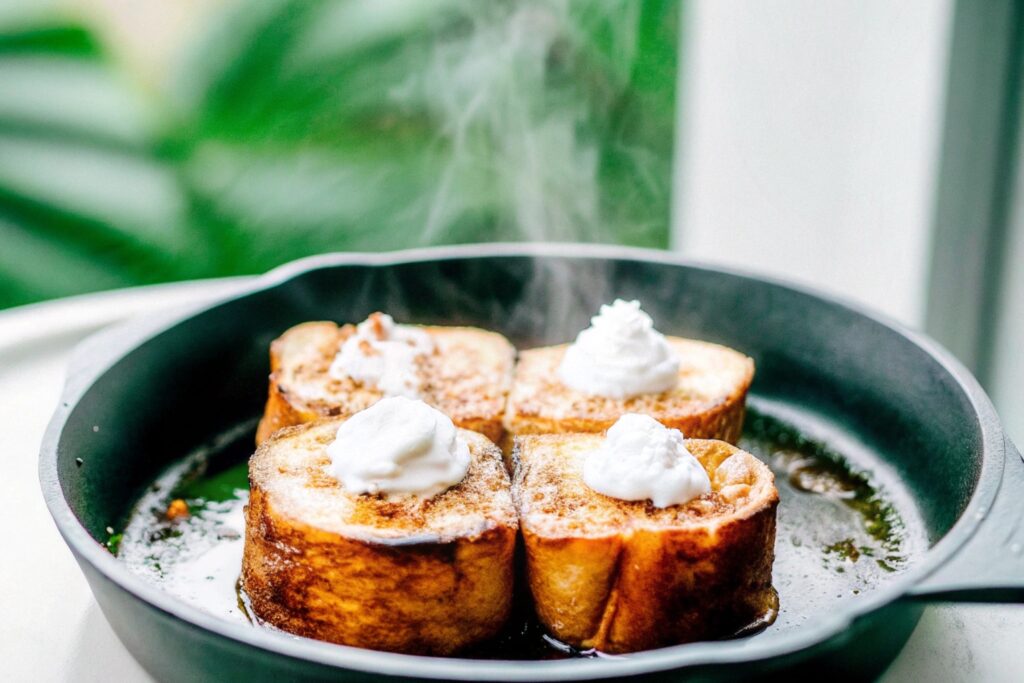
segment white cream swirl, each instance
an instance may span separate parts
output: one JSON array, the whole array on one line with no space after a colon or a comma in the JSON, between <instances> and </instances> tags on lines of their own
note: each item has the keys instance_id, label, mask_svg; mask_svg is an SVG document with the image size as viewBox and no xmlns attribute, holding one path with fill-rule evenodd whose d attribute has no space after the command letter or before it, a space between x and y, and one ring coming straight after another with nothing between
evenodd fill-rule
<instances>
[{"instance_id":1,"label":"white cream swirl","mask_svg":"<svg viewBox=\"0 0 1024 683\"><path fill-rule=\"evenodd\" d=\"M380 390L387 396L402 396L416 399L420 396L422 381L416 366L416 357L432 353L434 346L429 334L423 330L412 326L396 325L391 316L378 312L372 314L356 327L356 332L345 341L329 369L329 375L338 378L348 377Z\"/></svg>"},{"instance_id":2,"label":"white cream swirl","mask_svg":"<svg viewBox=\"0 0 1024 683\"><path fill-rule=\"evenodd\" d=\"M470 462L469 448L450 419L446 415L422 402L402 397L390 397L379 401L369 408L354 415L339 426L336 438L326 449L331 461L328 470L348 491L358 494L415 494L424 498L429 498L461 482L467 473Z\"/></svg>"},{"instance_id":3,"label":"white cream swirl","mask_svg":"<svg viewBox=\"0 0 1024 683\"><path fill-rule=\"evenodd\" d=\"M699 462L686 448L683 435L679 430L668 428L647 415L626 413L607 431L605 441L599 449L587 455L583 465L583 481L592 489L607 496L630 501L649 499L655 507L663 507L684 503L711 491L710 478Z\"/></svg>"},{"instance_id":4,"label":"white cream swirl","mask_svg":"<svg viewBox=\"0 0 1024 683\"><path fill-rule=\"evenodd\" d=\"M678 382L679 361L665 337L654 329L652 320L640 307L639 302L617 299L610 305L602 305L599 314L591 319L591 327L580 332L575 342L568 347L558 370L558 376L566 386L586 394L622 399L644 394L660 393L672 389Z\"/></svg>"}]
</instances>

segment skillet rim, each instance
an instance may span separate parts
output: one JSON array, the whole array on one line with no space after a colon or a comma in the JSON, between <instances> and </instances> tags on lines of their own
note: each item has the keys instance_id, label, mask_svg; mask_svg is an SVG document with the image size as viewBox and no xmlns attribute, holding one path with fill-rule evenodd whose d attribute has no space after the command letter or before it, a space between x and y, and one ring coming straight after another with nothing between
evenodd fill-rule
<instances>
[{"instance_id":1,"label":"skillet rim","mask_svg":"<svg viewBox=\"0 0 1024 683\"><path fill-rule=\"evenodd\" d=\"M139 330L140 322L128 320L114 331L131 338L127 348L108 350L107 356L87 370L88 379L72 382L72 371L45 434L40 453L39 474L45 502L63 538L77 558L136 599L196 629L245 645L320 665L386 675L432 679L526 681L542 677L554 680L580 680L644 674L695 666L759 661L800 652L833 638L858 619L909 595L912 588L943 567L977 531L998 490L1005 462L1004 435L992 403L971 373L937 342L885 316L837 296L747 270L700 262L666 251L614 245L559 243L499 243L418 248L380 253L340 252L306 257L281 266L227 294L178 312L151 329ZM550 661L482 660L405 655L332 644L229 622L187 605L132 573L86 531L67 503L58 475L57 449L66 420L91 386L130 351L205 311L287 284L301 275L317 270L348 266L385 267L405 263L498 257L543 257L646 262L679 266L752 280L818 300L881 325L926 353L952 378L968 400L981 434L981 466L973 493L954 525L905 572L870 594L835 611L811 618L800 627L765 639L689 643L618 657Z\"/></svg>"}]
</instances>

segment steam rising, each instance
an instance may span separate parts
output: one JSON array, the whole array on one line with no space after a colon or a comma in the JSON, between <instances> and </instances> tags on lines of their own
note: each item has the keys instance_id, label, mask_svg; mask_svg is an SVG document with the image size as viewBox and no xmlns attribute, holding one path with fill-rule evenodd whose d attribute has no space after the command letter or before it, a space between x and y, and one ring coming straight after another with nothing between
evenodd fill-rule
<instances>
[{"instance_id":1,"label":"steam rising","mask_svg":"<svg viewBox=\"0 0 1024 683\"><path fill-rule=\"evenodd\" d=\"M370 0L303 7L294 48L278 68L259 75L299 87L298 119L272 119L258 130L260 150L271 150L275 172L263 175L256 157L233 159L220 174L208 158L195 176L210 184L203 192L218 209L256 232L284 225L288 241L316 245L319 250L366 250L484 241L621 242L648 246L665 245L668 221L678 4L615 0L421 1L417 0ZM571 340L603 303L634 294L616 290L607 261L544 258L509 265L504 283L516 296L495 295L495 272L483 276L445 271L410 281L405 267L348 272L343 305L323 317L348 321L362 320L374 310L384 310L403 322L469 323L501 330L523 345ZM301 141L300 149L280 159L267 142L287 123L285 142ZM232 185L247 188L248 211L236 210ZM252 113L230 98L231 112ZM356 137L367 149L338 142ZM322 108L305 98L327 98ZM308 161L320 150L323 161ZM276 249L267 259L283 257Z\"/></svg>"},{"instance_id":2,"label":"steam rising","mask_svg":"<svg viewBox=\"0 0 1024 683\"><path fill-rule=\"evenodd\" d=\"M608 242L631 232L618 224L614 233L603 222L601 200L601 135L618 137L619 131L597 132L608 123L605 78L625 77L636 56L639 9L637 3L592 3L583 8L563 0L510 3L472 1L462 6L465 22L461 29L439 35L431 46L426 67L393 92L397 104L408 98L427 102L439 124L438 149L443 158L440 175L423 212L422 244L460 241L456 226L472 212L477 195L498 206L494 235L502 240ZM533 263L518 305L500 314L501 327L510 330L546 330L545 338L569 341L601 304L613 299L605 266L599 262L572 269L562 262L542 258ZM625 73L593 75L574 63L587 48L597 25L606 32L613 59L599 62L614 73L614 64L625 65ZM617 151L636 169L637 183L647 182L651 170L644 165L651 151L622 144ZM472 307L473 294L455 285L442 295ZM621 197L621 201L635 201L638 195ZM650 226L637 226L632 231L637 234ZM592 80L580 83L581 73Z\"/></svg>"},{"instance_id":3,"label":"steam rising","mask_svg":"<svg viewBox=\"0 0 1024 683\"><path fill-rule=\"evenodd\" d=\"M600 224L598 177L599 152L596 138L585 133L592 124L590 108L576 93L557 91L568 83L550 83L562 54L566 52L566 34L571 26L567 2L473 3L466 4L466 29L435 41L419 84L440 124L446 158L435 190L429 200L422 237L427 244L447 240L447 231L467 208L467 197L459 191L481 182L480 193L493 197L504 210L499 212L498 234L524 240L606 240L609 236Z\"/></svg>"}]
</instances>

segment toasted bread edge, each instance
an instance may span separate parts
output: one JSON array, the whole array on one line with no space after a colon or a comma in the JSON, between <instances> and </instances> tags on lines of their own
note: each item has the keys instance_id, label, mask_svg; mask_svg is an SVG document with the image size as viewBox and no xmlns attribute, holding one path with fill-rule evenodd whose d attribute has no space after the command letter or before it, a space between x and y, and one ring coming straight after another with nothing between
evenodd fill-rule
<instances>
[{"instance_id":1,"label":"toasted bread edge","mask_svg":"<svg viewBox=\"0 0 1024 683\"><path fill-rule=\"evenodd\" d=\"M497 634L509 616L514 580L513 557L517 531L515 526L497 525L476 536L465 536L437 542L383 543L349 538L304 525L273 509L266 494L257 486L252 489L248 509L241 581L256 617L290 633L335 643L411 654L448 655Z\"/></svg>"}]
</instances>

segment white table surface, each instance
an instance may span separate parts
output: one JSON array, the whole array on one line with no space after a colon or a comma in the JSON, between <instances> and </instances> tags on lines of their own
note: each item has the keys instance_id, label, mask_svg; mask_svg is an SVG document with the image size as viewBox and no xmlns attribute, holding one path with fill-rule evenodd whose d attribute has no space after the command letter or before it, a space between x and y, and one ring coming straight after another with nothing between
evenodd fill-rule
<instances>
[{"instance_id":1,"label":"white table surface","mask_svg":"<svg viewBox=\"0 0 1024 683\"><path fill-rule=\"evenodd\" d=\"M239 282L224 280L149 287L75 298L0 312L0 452L5 468L0 480L0 503L5 525L0 562L0 679L14 681L149 681L149 677L131 657L108 626L74 560L56 530L44 506L37 481L37 453L47 421L58 400L68 356L76 343L92 332L125 318L217 297L239 286ZM1024 606L929 606L906 648L883 677L884 681L1024 681Z\"/></svg>"}]
</instances>

